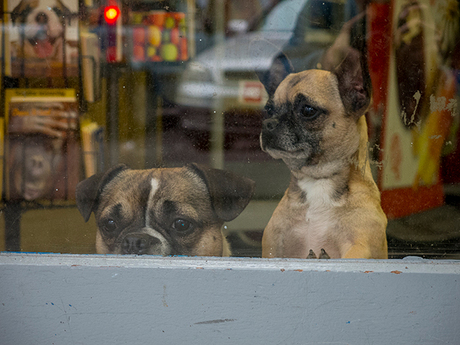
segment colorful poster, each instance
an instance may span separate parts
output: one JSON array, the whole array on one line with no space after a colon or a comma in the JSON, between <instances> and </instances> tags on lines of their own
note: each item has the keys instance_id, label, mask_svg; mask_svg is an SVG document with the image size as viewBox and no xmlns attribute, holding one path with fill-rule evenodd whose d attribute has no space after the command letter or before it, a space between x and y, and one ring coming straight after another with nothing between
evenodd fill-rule
<instances>
[{"instance_id":1,"label":"colorful poster","mask_svg":"<svg viewBox=\"0 0 460 345\"><path fill-rule=\"evenodd\" d=\"M6 31L7 57L7 70L12 77L65 77L78 75L78 1L74 0L4 0L9 18Z\"/></svg>"},{"instance_id":2,"label":"colorful poster","mask_svg":"<svg viewBox=\"0 0 460 345\"><path fill-rule=\"evenodd\" d=\"M440 178L440 164L443 148L451 143L448 139L450 129L458 112L456 94L456 79L451 67L451 53L458 39L460 18L457 0L436 1L432 0L395 0L390 4L374 5L374 10L381 5L388 11L390 19L386 21L389 31L378 40L370 41L370 65L380 66L371 72L373 80L380 79L381 85L374 85L375 98L373 110L374 118L381 117L379 140L372 149L379 162L378 182L382 192L382 206L390 218L404 216L430 208L442 205L444 201L442 185ZM387 52L372 55L372 49L377 50L382 46L387 48Z\"/></svg>"}]
</instances>

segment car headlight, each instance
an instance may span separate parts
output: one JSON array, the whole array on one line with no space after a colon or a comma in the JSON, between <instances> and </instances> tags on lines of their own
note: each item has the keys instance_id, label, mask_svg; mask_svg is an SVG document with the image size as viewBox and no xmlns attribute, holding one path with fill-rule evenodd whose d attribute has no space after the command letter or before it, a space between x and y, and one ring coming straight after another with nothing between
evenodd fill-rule
<instances>
[{"instance_id":1,"label":"car headlight","mask_svg":"<svg viewBox=\"0 0 460 345\"><path fill-rule=\"evenodd\" d=\"M186 83L189 82L212 82L213 80L211 71L201 64L202 63L192 61L188 65L182 76L181 81Z\"/></svg>"},{"instance_id":2,"label":"car headlight","mask_svg":"<svg viewBox=\"0 0 460 345\"><path fill-rule=\"evenodd\" d=\"M217 86L214 81L212 72L202 64L193 60L188 65L186 69L183 73L178 86L176 97L176 103L184 106L205 107L210 107L212 104L212 99L217 91Z\"/></svg>"}]
</instances>

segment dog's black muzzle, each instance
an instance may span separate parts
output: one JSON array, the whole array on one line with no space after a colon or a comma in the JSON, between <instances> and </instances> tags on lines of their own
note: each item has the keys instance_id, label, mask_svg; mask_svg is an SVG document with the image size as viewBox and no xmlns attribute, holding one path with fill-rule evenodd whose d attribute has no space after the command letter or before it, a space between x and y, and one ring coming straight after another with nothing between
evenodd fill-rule
<instances>
[{"instance_id":1,"label":"dog's black muzzle","mask_svg":"<svg viewBox=\"0 0 460 345\"><path fill-rule=\"evenodd\" d=\"M264 151L268 148L275 148L277 145L277 140L278 142L276 130L278 126L279 122L278 119L274 118L270 118L263 121L262 125L261 140L261 146Z\"/></svg>"},{"instance_id":2,"label":"dog's black muzzle","mask_svg":"<svg viewBox=\"0 0 460 345\"><path fill-rule=\"evenodd\" d=\"M278 125L279 121L277 118L271 118L264 120L262 124L262 130L267 132L271 132L275 130Z\"/></svg>"},{"instance_id":3,"label":"dog's black muzzle","mask_svg":"<svg viewBox=\"0 0 460 345\"><path fill-rule=\"evenodd\" d=\"M156 247L161 244L160 240L147 234L130 234L123 239L121 247L123 254L132 254L141 255L150 253L152 247Z\"/></svg>"}]
</instances>

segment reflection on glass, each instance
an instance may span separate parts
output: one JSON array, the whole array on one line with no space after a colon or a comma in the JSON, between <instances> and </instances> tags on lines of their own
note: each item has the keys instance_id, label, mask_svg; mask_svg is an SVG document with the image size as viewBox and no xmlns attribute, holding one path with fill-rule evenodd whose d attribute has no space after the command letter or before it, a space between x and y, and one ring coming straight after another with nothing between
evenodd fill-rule
<instances>
[{"instance_id":1,"label":"reflection on glass","mask_svg":"<svg viewBox=\"0 0 460 345\"><path fill-rule=\"evenodd\" d=\"M460 244L459 178L460 166L458 95L460 56L460 13L458 1L407 0L387 1L348 0L321 1L317 0L194 0L140 1L132 3L66 0L57 6L44 6L41 1L11 1L4 6L3 22L2 117L2 217L0 249L44 252L95 253L99 222L93 215L86 224L76 207L74 190L77 182L123 163L133 169L181 167L191 163L225 170L255 181L256 187L250 202L234 220L224 222L221 229L234 256L261 257L263 232L290 183L294 161L265 152L261 146L261 131L268 126L264 120L282 112L279 100L274 103L269 91L281 83L272 76L313 69L332 72L342 83L340 71L361 69L363 79L351 74L351 92L342 93L340 100L355 91L361 92L360 81L373 90L366 114L368 141L364 156L381 197L380 205L388 221L386 232L389 259L411 255L442 259L459 258ZM344 256L317 244L309 247L305 236L288 238L289 247L305 246L302 257L312 256L326 258L321 249L330 257ZM295 98L289 103L324 110L334 96L331 90L322 92L327 102ZM324 130L307 132L324 138L324 145L352 147L351 141L333 139ZM103 10L108 6L118 6L119 16L113 21L106 21ZM158 254L221 255L218 245L214 252L172 251ZM315 79L304 85L307 89L320 90L319 82ZM308 189L304 201L309 200L308 191L318 200L326 194L324 187L317 195ZM73 100L63 100L59 92L74 92ZM296 214L305 224L309 219L305 210ZM303 135L299 124L293 137L299 141ZM332 241L345 242L336 229ZM324 223L333 223L335 215L326 215ZM205 241L205 231L197 231L196 236ZM364 225L366 233L372 231L373 225ZM231 197L220 199L231 206ZM195 217L180 220L198 222ZM318 113L310 123L322 118ZM366 219L370 213L355 216ZM152 190L151 180L145 190ZM168 218L168 226L176 221Z\"/></svg>"}]
</instances>

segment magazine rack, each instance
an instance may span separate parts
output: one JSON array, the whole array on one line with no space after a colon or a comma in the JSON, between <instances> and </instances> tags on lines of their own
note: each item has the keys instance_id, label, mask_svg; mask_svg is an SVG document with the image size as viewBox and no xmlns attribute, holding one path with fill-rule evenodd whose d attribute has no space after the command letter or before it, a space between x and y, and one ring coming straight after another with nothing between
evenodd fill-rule
<instances>
[{"instance_id":1,"label":"magazine rack","mask_svg":"<svg viewBox=\"0 0 460 345\"><path fill-rule=\"evenodd\" d=\"M146 71L146 91L152 97L147 97L147 106L145 138L146 156L146 168L161 165L161 152L158 148L159 122L161 111L157 109L163 82L169 75L178 73L185 68L184 61L194 54L194 29L191 28L193 20L185 17L185 10L178 12L152 11L148 13L136 13L142 22L132 22L133 28L138 31L155 26L161 31L163 27L158 23L158 18L163 19L165 26L174 24L171 31L182 32L182 35L172 35L168 44L169 52L177 50L177 57L174 62L170 54L163 52L160 45L149 40L145 34L142 42L132 37L127 38L131 51L126 53L125 59L100 65L105 60L100 54L100 33L78 32L79 11L84 7L83 2L78 0L63 0L58 3L68 7L60 9L63 17L61 34L52 40L38 39L39 33L34 37L36 44L31 47L26 26L26 15L21 12L23 6L36 6L21 3L28 0L5 0L0 10L2 14L2 54L0 107L4 109L5 133L9 133L8 120L11 114L8 110L14 102L6 94L12 90L20 90L26 93L32 90L39 91L74 90L75 96L76 125L64 135L67 139L72 133L79 139L81 129L82 145L77 148L83 152L72 152L74 158L64 164L65 176L72 172L72 184L64 187L64 194L56 194L56 190L62 191L62 187L56 187L45 196L34 198L12 192L10 167L6 164L0 170L7 172L4 177L0 177L3 183L1 190L3 208L5 216L5 238L7 251L20 251L20 224L22 212L34 209L49 209L75 207L73 190L80 177L87 176L104 169L97 163L91 162L96 151L100 162L106 158L109 165L118 164L118 151L119 105L118 82L120 74L129 69ZM93 102L101 99L101 75L107 78L107 113L104 133L92 123L80 122L80 112L86 112L86 101ZM107 157L103 157L103 150L95 147L85 147L85 138L102 144L104 134L107 141ZM194 1L188 0L181 5L189 14L194 5ZM4 161L9 163L9 136L5 138L6 155ZM63 156L68 156L69 144L63 144ZM156 48L156 56L149 56L153 44ZM33 20L41 20L42 14L36 14ZM60 45L54 51L52 45L58 41ZM134 52L144 51L143 59ZM26 163L24 158L18 166L25 167ZM25 181L19 183L24 193ZM187 27L187 39L183 36ZM27 136L24 131L21 135Z\"/></svg>"},{"instance_id":2,"label":"magazine rack","mask_svg":"<svg viewBox=\"0 0 460 345\"><path fill-rule=\"evenodd\" d=\"M52 12L40 11L33 19L38 23L46 23L53 28L47 31L55 33L55 37L44 37L51 34L42 29L37 30L32 38L26 28L31 19L26 14L25 7L30 6L19 0L5 0L1 8L2 17L1 26L1 85L0 106L3 111L1 137L2 157L0 169L2 173L1 181L2 206L5 224L5 250L10 251L20 251L20 229L21 215L24 211L35 209L74 207L73 196L82 168L80 157L79 112L84 106L82 81L79 70L83 59L91 58L78 53L78 1L60 1L61 17ZM31 164L39 164L43 168L39 174L43 179L34 183L41 188L30 188L28 178ZM54 121L53 125L60 123L59 135L45 132L46 121ZM24 124L38 119L44 123L29 125ZM64 20L52 21L52 15ZM27 150L41 150L38 155ZM38 160L32 161L32 157L41 157L43 161Z\"/></svg>"}]
</instances>

